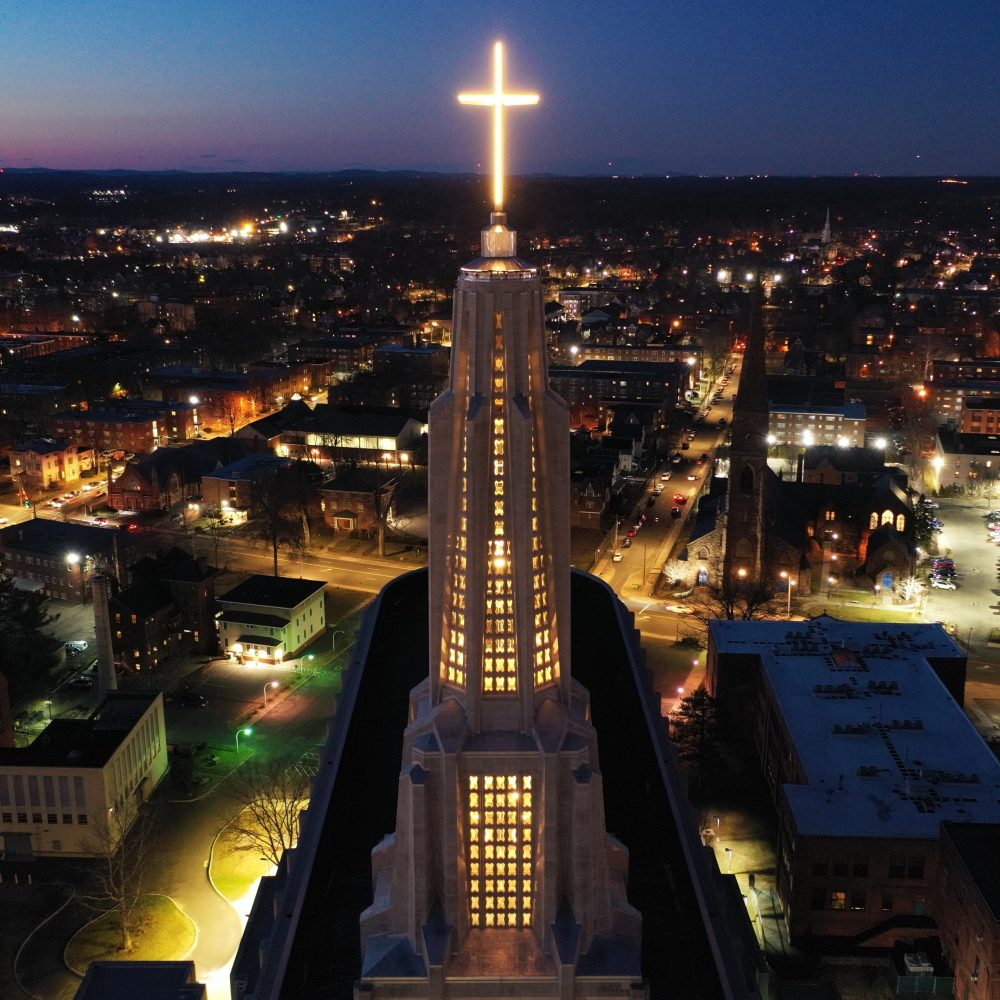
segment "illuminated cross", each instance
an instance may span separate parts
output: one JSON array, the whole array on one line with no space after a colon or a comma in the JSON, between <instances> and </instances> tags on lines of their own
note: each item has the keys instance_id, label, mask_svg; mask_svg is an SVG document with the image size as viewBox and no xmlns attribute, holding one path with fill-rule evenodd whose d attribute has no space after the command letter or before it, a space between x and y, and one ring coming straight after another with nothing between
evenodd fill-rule
<instances>
[{"instance_id":1,"label":"illuminated cross","mask_svg":"<svg viewBox=\"0 0 1000 1000\"><path fill-rule=\"evenodd\" d=\"M493 188L494 210L499 213L503 210L504 158L504 124L503 107L533 105L539 102L539 94L509 94L504 92L504 76L503 43L498 41L494 44L493 93L479 94L458 94L458 101L463 104L493 107Z\"/></svg>"}]
</instances>

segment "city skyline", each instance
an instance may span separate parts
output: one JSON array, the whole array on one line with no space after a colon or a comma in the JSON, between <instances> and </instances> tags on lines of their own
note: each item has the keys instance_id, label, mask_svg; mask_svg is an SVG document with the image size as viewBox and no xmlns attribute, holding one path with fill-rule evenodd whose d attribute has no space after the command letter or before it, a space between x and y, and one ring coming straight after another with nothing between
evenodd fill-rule
<instances>
[{"instance_id":1,"label":"city skyline","mask_svg":"<svg viewBox=\"0 0 1000 1000\"><path fill-rule=\"evenodd\" d=\"M498 37L508 42L510 85L531 81L547 98L521 130L511 156L510 172L577 174L991 175L997 172L1000 148L996 122L1000 83L992 70L1000 29L984 7L957 14L923 2L906 6L905 16L886 5L847 4L827 13L780 3L763 12L728 2L705 12L679 4L639 2L617 10L535 9L526 4L451 6L439 16L399 3L324 13L299 2L277 9L218 0L208 5L176 4L169 11L121 10L104 0L81 7L64 3L8 17L8 58L0 75L5 100L0 115L0 166L81 169L321 171L353 168L482 173L483 123L440 101L477 78L476 54ZM444 63L434 54L446 24L454 56Z\"/></svg>"}]
</instances>

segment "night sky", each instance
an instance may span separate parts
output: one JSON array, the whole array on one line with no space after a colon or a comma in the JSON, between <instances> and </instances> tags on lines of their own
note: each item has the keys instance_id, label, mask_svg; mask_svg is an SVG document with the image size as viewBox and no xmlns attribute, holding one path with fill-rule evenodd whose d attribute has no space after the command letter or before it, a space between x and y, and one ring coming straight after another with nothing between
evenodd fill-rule
<instances>
[{"instance_id":1,"label":"night sky","mask_svg":"<svg viewBox=\"0 0 1000 1000\"><path fill-rule=\"evenodd\" d=\"M520 172L692 174L1000 174L1000 8L994 0L926 3L921 0L838 0L824 4L762 0L707 3L702 0L441 2L382 0L47 0L5 6L0 71L0 164L15 167L235 170L420 169L472 172L486 156L487 112L456 105L456 92L488 88L490 44L497 37L508 42L508 85L541 92L542 105L512 112L512 169Z\"/></svg>"}]
</instances>

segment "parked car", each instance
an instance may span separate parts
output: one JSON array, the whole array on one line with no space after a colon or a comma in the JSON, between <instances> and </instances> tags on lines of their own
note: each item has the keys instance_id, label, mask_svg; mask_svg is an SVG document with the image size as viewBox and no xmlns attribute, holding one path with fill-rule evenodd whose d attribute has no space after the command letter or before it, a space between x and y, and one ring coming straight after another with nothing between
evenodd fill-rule
<instances>
[{"instance_id":1,"label":"parked car","mask_svg":"<svg viewBox=\"0 0 1000 1000\"><path fill-rule=\"evenodd\" d=\"M952 579L948 577L931 577L930 584L931 587L936 589L957 590L957 583Z\"/></svg>"},{"instance_id":2,"label":"parked car","mask_svg":"<svg viewBox=\"0 0 1000 1000\"><path fill-rule=\"evenodd\" d=\"M206 697L195 691L183 691L178 698L179 703L185 707L199 708L203 708L207 707L208 701Z\"/></svg>"},{"instance_id":3,"label":"parked car","mask_svg":"<svg viewBox=\"0 0 1000 1000\"><path fill-rule=\"evenodd\" d=\"M93 675L87 674L82 674L72 679L69 683L70 686L78 688L91 688L94 683L94 679Z\"/></svg>"},{"instance_id":4,"label":"parked car","mask_svg":"<svg viewBox=\"0 0 1000 1000\"><path fill-rule=\"evenodd\" d=\"M683 494L679 493L675 493L672 498L673 502L678 505L682 505L686 502L686 498Z\"/></svg>"},{"instance_id":5,"label":"parked car","mask_svg":"<svg viewBox=\"0 0 1000 1000\"><path fill-rule=\"evenodd\" d=\"M615 551L612 556L612 561L617 564L623 560L623 551Z\"/></svg>"},{"instance_id":6,"label":"parked car","mask_svg":"<svg viewBox=\"0 0 1000 1000\"><path fill-rule=\"evenodd\" d=\"M674 506L671 510L671 516L676 519L681 516L682 510L680 507Z\"/></svg>"}]
</instances>

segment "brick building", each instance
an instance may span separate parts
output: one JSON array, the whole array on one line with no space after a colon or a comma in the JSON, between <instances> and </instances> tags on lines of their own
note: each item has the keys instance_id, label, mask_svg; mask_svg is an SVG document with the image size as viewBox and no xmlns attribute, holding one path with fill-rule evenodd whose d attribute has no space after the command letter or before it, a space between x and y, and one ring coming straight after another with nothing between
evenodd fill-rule
<instances>
[{"instance_id":1,"label":"brick building","mask_svg":"<svg viewBox=\"0 0 1000 1000\"><path fill-rule=\"evenodd\" d=\"M806 623L717 621L710 623L707 684L726 711L735 711L749 724L760 767L773 800L778 830L776 888L792 941L818 936L852 938L856 946L883 947L913 935L914 920L933 929L933 895L940 873L940 828L943 821L1000 823L1000 764L961 710L967 657L940 626L842 622L823 615Z\"/></svg>"},{"instance_id":2,"label":"brick building","mask_svg":"<svg viewBox=\"0 0 1000 1000\"><path fill-rule=\"evenodd\" d=\"M1000 397L994 397L963 397L959 429L963 434L978 434L995 435L1000 434Z\"/></svg>"},{"instance_id":3,"label":"brick building","mask_svg":"<svg viewBox=\"0 0 1000 1000\"><path fill-rule=\"evenodd\" d=\"M964 1000L1000 1000L1000 861L996 852L1000 841L1000 825L990 824L945 822L941 824L940 859L937 882L932 898L933 912L941 930L942 951L950 963L959 987L956 995Z\"/></svg>"},{"instance_id":4,"label":"brick building","mask_svg":"<svg viewBox=\"0 0 1000 1000\"><path fill-rule=\"evenodd\" d=\"M656 409L658 417L657 423L664 421L671 410L681 407L691 386L692 369L686 362L586 361L576 366L567 365L549 366L551 389L569 404L573 425L589 422L588 414L594 414L599 421L610 407L619 403L647 404Z\"/></svg>"},{"instance_id":5,"label":"brick building","mask_svg":"<svg viewBox=\"0 0 1000 1000\"><path fill-rule=\"evenodd\" d=\"M218 570L178 549L172 550L142 559L128 570L132 583L111 596L109 603L110 622L113 648L118 662L134 671L155 671L169 658L192 653L212 653L218 648L214 618L215 606L215 580Z\"/></svg>"},{"instance_id":6,"label":"brick building","mask_svg":"<svg viewBox=\"0 0 1000 1000\"><path fill-rule=\"evenodd\" d=\"M153 537L141 532L130 532L81 524L77 522L33 519L0 529L0 567L15 578L15 583L25 589L42 589L52 598L85 603L90 593L90 580L94 573L105 571L121 579L126 564L154 543Z\"/></svg>"},{"instance_id":7,"label":"brick building","mask_svg":"<svg viewBox=\"0 0 1000 1000\"><path fill-rule=\"evenodd\" d=\"M203 478L241 455L240 444L229 438L213 438L178 447L159 448L150 455L129 462L122 473L109 485L108 504L116 510L151 511L168 510L191 495L201 493Z\"/></svg>"},{"instance_id":8,"label":"brick building","mask_svg":"<svg viewBox=\"0 0 1000 1000\"><path fill-rule=\"evenodd\" d=\"M392 504L397 481L376 470L360 468L339 470L335 479L328 482L320 490L324 522L336 532L372 531L377 528L380 514L388 511Z\"/></svg>"},{"instance_id":9,"label":"brick building","mask_svg":"<svg viewBox=\"0 0 1000 1000\"><path fill-rule=\"evenodd\" d=\"M251 454L240 458L208 473L202 477L200 491L204 504L222 509L247 510L251 504L255 485L277 469L289 466L291 459L262 454Z\"/></svg>"},{"instance_id":10,"label":"brick building","mask_svg":"<svg viewBox=\"0 0 1000 1000\"><path fill-rule=\"evenodd\" d=\"M141 455L150 453L159 447L196 438L200 432L200 419L199 406L188 400L169 402L153 400L129 400L129 401L88 410L76 409L55 414L48 420L51 433L100 452L118 451Z\"/></svg>"}]
</instances>

